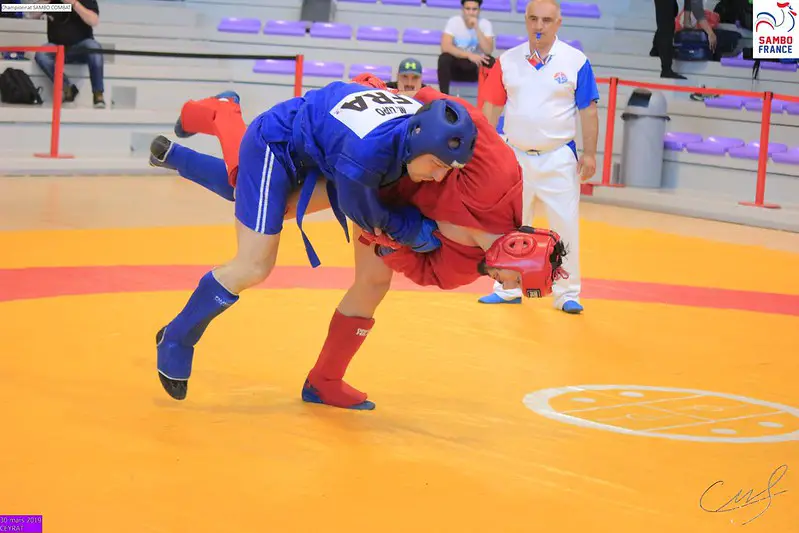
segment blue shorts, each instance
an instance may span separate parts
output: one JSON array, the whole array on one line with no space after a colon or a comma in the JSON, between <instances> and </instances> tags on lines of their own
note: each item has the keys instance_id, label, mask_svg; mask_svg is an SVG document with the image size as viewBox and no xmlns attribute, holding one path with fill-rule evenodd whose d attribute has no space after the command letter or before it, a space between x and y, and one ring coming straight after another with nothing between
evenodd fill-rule
<instances>
[{"instance_id":1,"label":"blue shorts","mask_svg":"<svg viewBox=\"0 0 799 533\"><path fill-rule=\"evenodd\" d=\"M235 203L235 216L246 227L258 233L269 235L279 234L282 230L289 197L299 186L295 168L289 152L290 129L285 126L290 126L292 116L286 116L290 110L283 110L279 106L258 117L248 127L241 142L240 148ZM282 139L278 141L267 142L263 133L266 128L270 129L268 139Z\"/></svg>"}]
</instances>

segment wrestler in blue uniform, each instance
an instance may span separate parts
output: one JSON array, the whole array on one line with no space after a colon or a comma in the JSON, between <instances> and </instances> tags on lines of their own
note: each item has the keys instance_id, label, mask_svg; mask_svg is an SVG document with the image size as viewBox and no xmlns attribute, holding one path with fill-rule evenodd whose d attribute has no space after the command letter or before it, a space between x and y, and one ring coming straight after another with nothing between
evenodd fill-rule
<instances>
[{"instance_id":1,"label":"wrestler in blue uniform","mask_svg":"<svg viewBox=\"0 0 799 533\"><path fill-rule=\"evenodd\" d=\"M396 212L388 209L378 200L378 189L399 179L421 156L432 156L447 168L462 167L472 158L477 131L466 109L455 101L439 100L425 106L415 100L382 90L369 89L360 84L336 82L279 104L256 118L249 126L241 142L235 200L236 219L244 226L262 237L256 238L244 233L249 249L242 251L242 233L239 229L239 253L233 261L205 275L181 313L156 335L159 379L166 390L175 400L185 398L192 365L194 347L212 320L236 302L241 291L262 281L271 271L277 251L277 242L263 237L280 235L290 195L300 189L296 218L301 231L303 216L319 175L327 178L331 206L347 235L346 216L366 231L381 230L395 240L420 252L432 251L441 245L433 233L437 226L412 206ZM321 264L306 235L302 233L309 259L314 267ZM433 179L421 171L416 180ZM249 262L258 262L252 268L256 275L247 270Z\"/></svg>"}]
</instances>

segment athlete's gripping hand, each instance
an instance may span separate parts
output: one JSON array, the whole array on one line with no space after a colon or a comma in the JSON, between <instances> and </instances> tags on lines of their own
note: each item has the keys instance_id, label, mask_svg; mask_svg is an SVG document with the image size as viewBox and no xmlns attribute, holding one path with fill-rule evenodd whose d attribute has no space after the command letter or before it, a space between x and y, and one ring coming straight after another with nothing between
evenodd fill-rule
<instances>
[{"instance_id":1,"label":"athlete's gripping hand","mask_svg":"<svg viewBox=\"0 0 799 533\"><path fill-rule=\"evenodd\" d=\"M442 245L435 233L438 229L436 222L432 220L422 217L418 233L410 240L404 244L411 248L414 252L421 253L426 253L431 252L437 249ZM401 248L402 244L398 242L378 228L374 228L374 234L364 230L359 238L360 243L366 245L376 244L376 255L382 256Z\"/></svg>"},{"instance_id":2,"label":"athlete's gripping hand","mask_svg":"<svg viewBox=\"0 0 799 533\"><path fill-rule=\"evenodd\" d=\"M438 229L436 222L427 218L423 218L420 230L415 238L409 245L416 253L429 253L441 247L441 242L438 237L434 234Z\"/></svg>"},{"instance_id":3,"label":"athlete's gripping hand","mask_svg":"<svg viewBox=\"0 0 799 533\"><path fill-rule=\"evenodd\" d=\"M407 206L395 212L398 216L398 223L392 224L393 228L384 230L392 239L410 248L417 253L425 253L433 251L437 249L441 246L441 242L434 234L438 229L436 222L423 216L421 212L415 206Z\"/></svg>"},{"instance_id":4,"label":"athlete's gripping hand","mask_svg":"<svg viewBox=\"0 0 799 533\"><path fill-rule=\"evenodd\" d=\"M359 241L366 245L375 244L386 248L399 249L402 245L383 232L379 228L375 228L373 233L363 229L362 234L359 238Z\"/></svg>"}]
</instances>

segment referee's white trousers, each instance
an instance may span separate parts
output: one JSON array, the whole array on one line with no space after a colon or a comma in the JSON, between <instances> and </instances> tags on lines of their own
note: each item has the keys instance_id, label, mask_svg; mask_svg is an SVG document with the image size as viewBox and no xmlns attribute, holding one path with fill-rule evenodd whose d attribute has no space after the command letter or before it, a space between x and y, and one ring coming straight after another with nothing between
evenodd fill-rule
<instances>
[{"instance_id":1,"label":"referee's white trousers","mask_svg":"<svg viewBox=\"0 0 799 533\"><path fill-rule=\"evenodd\" d=\"M567 300L579 301L580 288L579 241L579 218L580 182L577 172L577 158L570 146L564 145L558 149L538 155L530 155L512 146L523 172L523 225L531 226L535 215L534 208L537 200L544 205L549 228L559 234L568 251L562 267L569 273L569 278L557 280L553 286L553 305L559 310ZM522 297L521 289L504 290L500 283L494 283L494 293L506 300Z\"/></svg>"}]
</instances>

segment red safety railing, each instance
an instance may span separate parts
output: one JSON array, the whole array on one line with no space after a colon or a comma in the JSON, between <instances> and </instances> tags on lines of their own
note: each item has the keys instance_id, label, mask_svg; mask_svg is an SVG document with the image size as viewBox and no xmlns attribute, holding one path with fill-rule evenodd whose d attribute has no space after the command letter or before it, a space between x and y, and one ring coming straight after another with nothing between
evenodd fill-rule
<instances>
[{"instance_id":1,"label":"red safety railing","mask_svg":"<svg viewBox=\"0 0 799 533\"><path fill-rule=\"evenodd\" d=\"M613 141L616 117L617 91L619 86L624 86L656 90L721 95L738 96L752 98L762 98L764 102L761 117L761 126L755 198L754 202L744 201L739 202L740 205L768 208L779 208L779 205L765 202L765 193L767 173L767 166L769 158L768 150L772 107L772 101L776 98L783 101L799 102L799 97L774 93L769 91L758 92L723 89L692 87L640 82L611 77L609 78L597 78L597 83L605 83L609 85L609 90L604 152L604 158L601 183L596 185L612 187L619 187L624 185L611 183L611 170L613 151Z\"/></svg>"},{"instance_id":2,"label":"red safety railing","mask_svg":"<svg viewBox=\"0 0 799 533\"><path fill-rule=\"evenodd\" d=\"M55 53L56 57L54 74L52 118L51 130L50 153L39 153L33 154L37 157L48 158L72 158L72 155L64 154L59 154L59 143L61 112L63 89L63 77L65 53L64 47L60 45L56 46L22 46L16 47L4 46L0 46L0 52L36 52Z\"/></svg>"},{"instance_id":3,"label":"red safety railing","mask_svg":"<svg viewBox=\"0 0 799 533\"><path fill-rule=\"evenodd\" d=\"M296 56L295 71L295 75L294 96L298 97L302 96L303 92L303 81L304 59L304 55L301 54Z\"/></svg>"},{"instance_id":4,"label":"red safety railing","mask_svg":"<svg viewBox=\"0 0 799 533\"><path fill-rule=\"evenodd\" d=\"M53 86L53 101L51 130L50 153L35 153L35 157L48 158L73 158L73 155L59 153L59 148L63 86L63 76L65 60L65 49L62 45L55 46L0 46L0 52L33 52L56 53ZM303 75L304 55L296 56L294 83L294 96L301 96L303 91Z\"/></svg>"}]
</instances>

